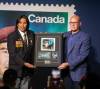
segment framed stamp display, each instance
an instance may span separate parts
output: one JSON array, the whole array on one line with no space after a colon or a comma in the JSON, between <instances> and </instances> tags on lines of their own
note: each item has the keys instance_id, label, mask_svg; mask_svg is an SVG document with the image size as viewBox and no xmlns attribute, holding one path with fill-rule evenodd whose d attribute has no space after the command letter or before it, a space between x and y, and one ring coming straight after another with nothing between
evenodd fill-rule
<instances>
[{"instance_id":1,"label":"framed stamp display","mask_svg":"<svg viewBox=\"0 0 100 89\"><path fill-rule=\"evenodd\" d=\"M35 33L35 62L34 62L36 66L41 67L56 67L60 64L61 64L63 48L62 45L63 47L62 40L62 33Z\"/></svg>"}]
</instances>

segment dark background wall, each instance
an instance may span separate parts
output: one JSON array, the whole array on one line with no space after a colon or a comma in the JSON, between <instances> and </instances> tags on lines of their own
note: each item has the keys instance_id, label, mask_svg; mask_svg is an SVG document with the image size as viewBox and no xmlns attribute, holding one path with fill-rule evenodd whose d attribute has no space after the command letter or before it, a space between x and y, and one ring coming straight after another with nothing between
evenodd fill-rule
<instances>
[{"instance_id":1,"label":"dark background wall","mask_svg":"<svg viewBox=\"0 0 100 89\"><path fill-rule=\"evenodd\" d=\"M0 2L5 2L3 3L7 2L9 3L11 2L16 3L16 2L20 4L21 3L27 3L31 4L29 3L37 4L35 3L42 4L52 4L56 5L57 4L61 5L62 4L66 5L67 4L72 5L70 4L75 4L76 14L80 15L82 23L82 27L81 27L84 31L89 33L91 37L92 49L89 62L89 70L91 75L93 75L92 78L94 79L92 80L100 83L100 79L99 81L100 75L100 1L98 0L13 0L15 1L11 0L0 0ZM44 72L46 72L45 70ZM48 68L47 69L48 71Z\"/></svg>"}]
</instances>

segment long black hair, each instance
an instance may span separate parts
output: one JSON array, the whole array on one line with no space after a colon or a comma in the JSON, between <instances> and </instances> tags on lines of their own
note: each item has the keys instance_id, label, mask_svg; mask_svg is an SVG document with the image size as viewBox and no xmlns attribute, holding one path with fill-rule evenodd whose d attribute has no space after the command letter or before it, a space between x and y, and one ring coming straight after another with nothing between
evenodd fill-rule
<instances>
[{"instance_id":1,"label":"long black hair","mask_svg":"<svg viewBox=\"0 0 100 89\"><path fill-rule=\"evenodd\" d=\"M17 26L20 21L22 18L26 19L27 25L26 30L30 29L29 28L29 20L27 16L23 15L22 15L18 18L17 17L16 23L16 27L15 28L17 31L18 27L19 26Z\"/></svg>"}]
</instances>

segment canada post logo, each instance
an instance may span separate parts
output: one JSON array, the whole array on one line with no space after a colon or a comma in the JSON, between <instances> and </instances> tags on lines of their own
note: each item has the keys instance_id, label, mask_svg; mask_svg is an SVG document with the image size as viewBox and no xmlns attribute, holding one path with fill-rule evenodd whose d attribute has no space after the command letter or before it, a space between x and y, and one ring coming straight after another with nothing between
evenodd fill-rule
<instances>
[{"instance_id":1,"label":"canada post logo","mask_svg":"<svg viewBox=\"0 0 100 89\"><path fill-rule=\"evenodd\" d=\"M37 32L66 32L67 30L68 25L67 27L68 23L68 13L66 12L34 12L30 14L29 13L28 18L30 22L30 29L34 28L34 30L35 28Z\"/></svg>"}]
</instances>

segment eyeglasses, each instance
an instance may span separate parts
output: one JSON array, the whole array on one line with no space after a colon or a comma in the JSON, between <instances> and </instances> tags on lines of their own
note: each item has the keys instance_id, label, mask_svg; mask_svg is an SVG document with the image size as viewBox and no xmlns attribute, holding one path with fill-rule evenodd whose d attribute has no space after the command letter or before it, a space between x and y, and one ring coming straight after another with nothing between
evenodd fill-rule
<instances>
[{"instance_id":1,"label":"eyeglasses","mask_svg":"<svg viewBox=\"0 0 100 89\"><path fill-rule=\"evenodd\" d=\"M68 22L71 24L76 24L80 22L78 22Z\"/></svg>"}]
</instances>

